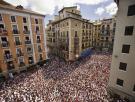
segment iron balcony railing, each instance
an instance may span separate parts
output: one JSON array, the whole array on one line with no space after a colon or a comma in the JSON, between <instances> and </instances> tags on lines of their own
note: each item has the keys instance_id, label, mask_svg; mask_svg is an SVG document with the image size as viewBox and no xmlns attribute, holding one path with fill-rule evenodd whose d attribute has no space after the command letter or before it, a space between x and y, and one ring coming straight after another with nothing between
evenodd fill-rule
<instances>
[{"instance_id":1,"label":"iron balcony railing","mask_svg":"<svg viewBox=\"0 0 135 102\"><path fill-rule=\"evenodd\" d=\"M19 52L18 54L17 52L17 57L20 57L25 55L21 52Z\"/></svg>"},{"instance_id":2,"label":"iron balcony railing","mask_svg":"<svg viewBox=\"0 0 135 102\"><path fill-rule=\"evenodd\" d=\"M26 34L30 34L30 31L28 30L24 30L23 33Z\"/></svg>"},{"instance_id":3,"label":"iron balcony railing","mask_svg":"<svg viewBox=\"0 0 135 102\"><path fill-rule=\"evenodd\" d=\"M25 40L25 44L31 44L31 40L27 40L26 42Z\"/></svg>"},{"instance_id":4,"label":"iron balcony railing","mask_svg":"<svg viewBox=\"0 0 135 102\"><path fill-rule=\"evenodd\" d=\"M16 40L15 45L21 45L23 44L19 41L17 41Z\"/></svg>"},{"instance_id":5,"label":"iron balcony railing","mask_svg":"<svg viewBox=\"0 0 135 102\"><path fill-rule=\"evenodd\" d=\"M17 30L13 30L13 32L12 30L13 34L17 34L21 33Z\"/></svg>"},{"instance_id":6,"label":"iron balcony railing","mask_svg":"<svg viewBox=\"0 0 135 102\"><path fill-rule=\"evenodd\" d=\"M14 57L10 54L6 54L5 53L4 58L6 61L7 62L12 60L13 58Z\"/></svg>"},{"instance_id":7,"label":"iron balcony railing","mask_svg":"<svg viewBox=\"0 0 135 102\"><path fill-rule=\"evenodd\" d=\"M6 29L4 28L0 28L0 36L4 36L2 35L7 36L8 34L8 33Z\"/></svg>"},{"instance_id":8,"label":"iron balcony railing","mask_svg":"<svg viewBox=\"0 0 135 102\"><path fill-rule=\"evenodd\" d=\"M9 42L7 41L2 41L1 45L2 43L2 47L9 47Z\"/></svg>"}]
</instances>

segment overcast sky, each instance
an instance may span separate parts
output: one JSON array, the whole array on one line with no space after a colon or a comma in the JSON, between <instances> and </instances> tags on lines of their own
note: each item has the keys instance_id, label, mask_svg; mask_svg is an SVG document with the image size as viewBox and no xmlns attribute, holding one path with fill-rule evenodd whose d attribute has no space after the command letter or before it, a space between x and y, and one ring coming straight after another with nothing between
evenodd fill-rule
<instances>
[{"instance_id":1,"label":"overcast sky","mask_svg":"<svg viewBox=\"0 0 135 102\"><path fill-rule=\"evenodd\" d=\"M53 19L53 16L58 13L59 10L64 7L73 6L77 5L81 12L83 18L85 18L91 20L96 20L105 18L109 18L116 14L117 8L116 3L115 5L114 0L4 0L14 5L21 5L25 7L38 12L46 15L45 22L45 23L49 23L48 22L49 19Z\"/></svg>"}]
</instances>

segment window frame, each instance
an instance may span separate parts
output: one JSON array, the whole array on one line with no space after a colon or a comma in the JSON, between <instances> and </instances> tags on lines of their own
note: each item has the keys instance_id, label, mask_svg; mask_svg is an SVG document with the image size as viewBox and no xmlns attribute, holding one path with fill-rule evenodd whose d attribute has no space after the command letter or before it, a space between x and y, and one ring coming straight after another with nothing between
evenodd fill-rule
<instances>
[{"instance_id":1,"label":"window frame","mask_svg":"<svg viewBox=\"0 0 135 102\"><path fill-rule=\"evenodd\" d=\"M117 78L116 83L117 85L123 87L124 85L124 80L123 80L119 78ZM117 81L121 81L120 83ZM122 82L122 85L120 85L121 83Z\"/></svg>"},{"instance_id":2,"label":"window frame","mask_svg":"<svg viewBox=\"0 0 135 102\"><path fill-rule=\"evenodd\" d=\"M126 71L127 71L127 63L121 62L120 62L119 66L119 70ZM122 68L124 64L125 64L125 68ZM123 65L122 66L122 64L123 64Z\"/></svg>"},{"instance_id":3,"label":"window frame","mask_svg":"<svg viewBox=\"0 0 135 102\"><path fill-rule=\"evenodd\" d=\"M131 5L129 5L128 8L127 16L135 16L135 4ZM132 11L132 12L131 13L131 11ZM134 11L134 12L133 13L133 11Z\"/></svg>"},{"instance_id":4,"label":"window frame","mask_svg":"<svg viewBox=\"0 0 135 102\"><path fill-rule=\"evenodd\" d=\"M122 45L122 49L121 53L124 53L129 54L130 53L131 45L125 44ZM128 51L128 52L124 50L124 46L127 47L125 46L129 46ZM127 49L126 48L126 50L127 50Z\"/></svg>"},{"instance_id":5,"label":"window frame","mask_svg":"<svg viewBox=\"0 0 135 102\"><path fill-rule=\"evenodd\" d=\"M126 26L125 29L124 35L127 36L132 36L133 35L134 27L134 26ZM132 27L132 31L129 32L129 31L131 27ZM132 33L132 34L131 35L131 33Z\"/></svg>"},{"instance_id":6,"label":"window frame","mask_svg":"<svg viewBox=\"0 0 135 102\"><path fill-rule=\"evenodd\" d=\"M23 23L27 23L27 18L28 17L23 17ZM24 22L24 18L26 19L26 22Z\"/></svg>"},{"instance_id":7,"label":"window frame","mask_svg":"<svg viewBox=\"0 0 135 102\"><path fill-rule=\"evenodd\" d=\"M38 18L35 18L35 24L39 24L39 22ZM37 20L37 21L36 22L36 20Z\"/></svg>"},{"instance_id":8,"label":"window frame","mask_svg":"<svg viewBox=\"0 0 135 102\"><path fill-rule=\"evenodd\" d=\"M11 15L10 18L12 23L16 23L17 22L16 17L17 16ZM12 17L15 17L15 22L12 21Z\"/></svg>"}]
</instances>

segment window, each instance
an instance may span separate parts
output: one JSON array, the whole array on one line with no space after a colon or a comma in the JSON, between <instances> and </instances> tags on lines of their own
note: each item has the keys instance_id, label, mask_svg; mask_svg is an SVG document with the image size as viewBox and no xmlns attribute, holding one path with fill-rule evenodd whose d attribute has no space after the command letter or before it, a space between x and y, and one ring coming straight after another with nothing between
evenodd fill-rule
<instances>
[{"instance_id":1,"label":"window","mask_svg":"<svg viewBox=\"0 0 135 102\"><path fill-rule=\"evenodd\" d=\"M113 27L116 27L116 23L115 24L114 22Z\"/></svg>"},{"instance_id":2,"label":"window","mask_svg":"<svg viewBox=\"0 0 135 102\"><path fill-rule=\"evenodd\" d=\"M39 31L39 26L36 26L36 31Z\"/></svg>"},{"instance_id":3,"label":"window","mask_svg":"<svg viewBox=\"0 0 135 102\"><path fill-rule=\"evenodd\" d=\"M40 36L37 36L37 40L41 41L40 40Z\"/></svg>"},{"instance_id":4,"label":"window","mask_svg":"<svg viewBox=\"0 0 135 102\"><path fill-rule=\"evenodd\" d=\"M108 37L106 37L106 41L108 41Z\"/></svg>"},{"instance_id":5,"label":"window","mask_svg":"<svg viewBox=\"0 0 135 102\"><path fill-rule=\"evenodd\" d=\"M35 23L38 24L38 19L35 19Z\"/></svg>"},{"instance_id":6,"label":"window","mask_svg":"<svg viewBox=\"0 0 135 102\"><path fill-rule=\"evenodd\" d=\"M38 51L39 51L43 50L41 49L41 45L38 45Z\"/></svg>"},{"instance_id":7,"label":"window","mask_svg":"<svg viewBox=\"0 0 135 102\"><path fill-rule=\"evenodd\" d=\"M26 41L29 41L31 39L29 37L25 37Z\"/></svg>"},{"instance_id":8,"label":"window","mask_svg":"<svg viewBox=\"0 0 135 102\"><path fill-rule=\"evenodd\" d=\"M17 30L17 25L12 25L13 29L13 30Z\"/></svg>"},{"instance_id":9,"label":"window","mask_svg":"<svg viewBox=\"0 0 135 102\"><path fill-rule=\"evenodd\" d=\"M33 57L28 57L29 64L30 64L34 63Z\"/></svg>"},{"instance_id":10,"label":"window","mask_svg":"<svg viewBox=\"0 0 135 102\"><path fill-rule=\"evenodd\" d=\"M24 31L28 31L28 26L24 26Z\"/></svg>"},{"instance_id":11,"label":"window","mask_svg":"<svg viewBox=\"0 0 135 102\"><path fill-rule=\"evenodd\" d=\"M76 30L75 33L75 37L78 37L77 32Z\"/></svg>"},{"instance_id":12,"label":"window","mask_svg":"<svg viewBox=\"0 0 135 102\"><path fill-rule=\"evenodd\" d=\"M31 52L32 50L31 46L30 48L29 46L27 49L27 52Z\"/></svg>"},{"instance_id":13,"label":"window","mask_svg":"<svg viewBox=\"0 0 135 102\"><path fill-rule=\"evenodd\" d=\"M130 45L123 45L122 49L122 53L129 53L130 47Z\"/></svg>"},{"instance_id":14,"label":"window","mask_svg":"<svg viewBox=\"0 0 135 102\"><path fill-rule=\"evenodd\" d=\"M26 17L23 17L23 23L27 23L27 21Z\"/></svg>"},{"instance_id":15,"label":"window","mask_svg":"<svg viewBox=\"0 0 135 102\"><path fill-rule=\"evenodd\" d=\"M3 42L7 42L7 38L5 37L1 37L1 41Z\"/></svg>"},{"instance_id":16,"label":"window","mask_svg":"<svg viewBox=\"0 0 135 102\"><path fill-rule=\"evenodd\" d=\"M19 61L20 63L24 63L24 59L21 57L20 56Z\"/></svg>"},{"instance_id":17,"label":"window","mask_svg":"<svg viewBox=\"0 0 135 102\"><path fill-rule=\"evenodd\" d=\"M135 15L135 4L128 7L128 14L126 15L131 16Z\"/></svg>"},{"instance_id":18,"label":"window","mask_svg":"<svg viewBox=\"0 0 135 102\"><path fill-rule=\"evenodd\" d=\"M12 22L16 22L16 20L15 16L11 16L11 20Z\"/></svg>"},{"instance_id":19,"label":"window","mask_svg":"<svg viewBox=\"0 0 135 102\"><path fill-rule=\"evenodd\" d=\"M133 32L134 26L126 26L125 29L125 35L133 35Z\"/></svg>"},{"instance_id":20,"label":"window","mask_svg":"<svg viewBox=\"0 0 135 102\"><path fill-rule=\"evenodd\" d=\"M69 25L67 21L67 27Z\"/></svg>"},{"instance_id":21,"label":"window","mask_svg":"<svg viewBox=\"0 0 135 102\"><path fill-rule=\"evenodd\" d=\"M123 86L124 81L120 79L117 79L117 83L116 84L120 86Z\"/></svg>"},{"instance_id":22,"label":"window","mask_svg":"<svg viewBox=\"0 0 135 102\"><path fill-rule=\"evenodd\" d=\"M135 86L134 84L133 90L135 93Z\"/></svg>"},{"instance_id":23,"label":"window","mask_svg":"<svg viewBox=\"0 0 135 102\"><path fill-rule=\"evenodd\" d=\"M39 56L39 60L42 60L43 58L41 53Z\"/></svg>"},{"instance_id":24,"label":"window","mask_svg":"<svg viewBox=\"0 0 135 102\"><path fill-rule=\"evenodd\" d=\"M67 30L67 37L69 37L69 32Z\"/></svg>"},{"instance_id":25,"label":"window","mask_svg":"<svg viewBox=\"0 0 135 102\"><path fill-rule=\"evenodd\" d=\"M4 24L0 24L0 29L4 29Z\"/></svg>"},{"instance_id":26,"label":"window","mask_svg":"<svg viewBox=\"0 0 135 102\"><path fill-rule=\"evenodd\" d=\"M0 13L0 21L2 21L2 15Z\"/></svg>"},{"instance_id":27,"label":"window","mask_svg":"<svg viewBox=\"0 0 135 102\"><path fill-rule=\"evenodd\" d=\"M17 42L21 41L19 39L19 37L15 37L15 41Z\"/></svg>"},{"instance_id":28,"label":"window","mask_svg":"<svg viewBox=\"0 0 135 102\"><path fill-rule=\"evenodd\" d=\"M127 65L127 63L120 62L120 64L119 69L122 70L126 71Z\"/></svg>"},{"instance_id":29,"label":"window","mask_svg":"<svg viewBox=\"0 0 135 102\"><path fill-rule=\"evenodd\" d=\"M53 39L53 42L55 42L55 39Z\"/></svg>"}]
</instances>

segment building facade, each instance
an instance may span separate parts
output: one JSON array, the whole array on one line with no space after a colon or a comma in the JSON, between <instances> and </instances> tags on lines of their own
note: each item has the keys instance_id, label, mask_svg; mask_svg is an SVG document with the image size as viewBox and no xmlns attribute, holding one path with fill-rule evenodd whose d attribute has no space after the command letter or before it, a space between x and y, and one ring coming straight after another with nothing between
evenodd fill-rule
<instances>
[{"instance_id":1,"label":"building facade","mask_svg":"<svg viewBox=\"0 0 135 102\"><path fill-rule=\"evenodd\" d=\"M135 0L115 0L118 6L118 10L116 20L116 31L115 36L113 53L112 60L110 75L110 79L109 84L110 89L112 90L123 98L128 98L131 102L135 102Z\"/></svg>"},{"instance_id":2,"label":"building facade","mask_svg":"<svg viewBox=\"0 0 135 102\"><path fill-rule=\"evenodd\" d=\"M21 6L14 6L2 0L1 2L0 0L0 46L1 44L0 49L0 75L5 75L5 76L10 72L14 73L15 72L19 72L24 69L28 66L34 64L35 64L38 62L46 59L46 54L45 45L46 47L45 40L45 35L44 37L45 31L44 18L45 16L29 10L25 9Z\"/></svg>"},{"instance_id":3,"label":"building facade","mask_svg":"<svg viewBox=\"0 0 135 102\"><path fill-rule=\"evenodd\" d=\"M93 22L93 29L92 36L93 34L92 39L93 39L92 42L93 47L97 49L99 48L100 42L101 28L101 24L102 24L101 20L97 20Z\"/></svg>"},{"instance_id":4,"label":"building facade","mask_svg":"<svg viewBox=\"0 0 135 102\"><path fill-rule=\"evenodd\" d=\"M99 43L100 50L105 51L111 51L112 53L113 48L114 38L116 26L116 21L115 17L109 19L105 19L101 20L102 24L101 22L101 28L99 38L100 36L99 40L100 38L100 45Z\"/></svg>"},{"instance_id":5,"label":"building facade","mask_svg":"<svg viewBox=\"0 0 135 102\"><path fill-rule=\"evenodd\" d=\"M77 6L73 6L75 7L66 7L59 11L59 15L56 15L54 20L49 22L49 25L48 23L46 31L47 35L47 45L51 54L56 54L61 57L68 61L70 60L74 60L78 57L80 56L81 52L92 46L92 30L93 24L88 21L90 20L83 19L81 15L79 10L77 10Z\"/></svg>"}]
</instances>

